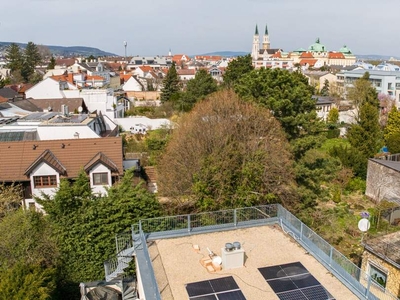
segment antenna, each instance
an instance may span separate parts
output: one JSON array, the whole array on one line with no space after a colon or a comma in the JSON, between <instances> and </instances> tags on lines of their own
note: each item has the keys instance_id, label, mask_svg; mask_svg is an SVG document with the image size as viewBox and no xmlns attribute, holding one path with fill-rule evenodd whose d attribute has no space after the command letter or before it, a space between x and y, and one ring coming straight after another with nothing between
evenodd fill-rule
<instances>
[{"instance_id":1,"label":"antenna","mask_svg":"<svg viewBox=\"0 0 400 300\"><path fill-rule=\"evenodd\" d=\"M125 60L126 62L127 52L127 41L124 41L123 43L125 50Z\"/></svg>"}]
</instances>

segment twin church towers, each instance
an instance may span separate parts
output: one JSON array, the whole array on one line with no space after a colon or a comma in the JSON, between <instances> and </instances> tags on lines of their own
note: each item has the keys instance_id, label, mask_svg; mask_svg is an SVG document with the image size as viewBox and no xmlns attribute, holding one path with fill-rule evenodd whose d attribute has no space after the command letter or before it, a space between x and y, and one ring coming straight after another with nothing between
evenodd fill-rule
<instances>
[{"instance_id":1,"label":"twin church towers","mask_svg":"<svg viewBox=\"0 0 400 300\"><path fill-rule=\"evenodd\" d=\"M253 59L257 59L259 55L263 53L266 50L270 49L270 42L267 24L265 27L265 31L263 37L262 47L261 50L263 51L260 51L260 35L258 29L258 25L256 25L255 29L255 33L253 39L253 44L251 57L252 55Z\"/></svg>"}]
</instances>

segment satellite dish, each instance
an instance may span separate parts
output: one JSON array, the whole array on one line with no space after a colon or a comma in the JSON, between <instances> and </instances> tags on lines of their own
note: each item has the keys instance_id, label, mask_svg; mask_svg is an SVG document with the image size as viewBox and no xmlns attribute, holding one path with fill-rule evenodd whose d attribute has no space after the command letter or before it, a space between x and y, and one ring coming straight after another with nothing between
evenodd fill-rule
<instances>
[{"instance_id":1,"label":"satellite dish","mask_svg":"<svg viewBox=\"0 0 400 300\"><path fill-rule=\"evenodd\" d=\"M367 232L370 227L370 221L367 219L361 219L358 223L358 227L361 232Z\"/></svg>"},{"instance_id":2,"label":"satellite dish","mask_svg":"<svg viewBox=\"0 0 400 300\"><path fill-rule=\"evenodd\" d=\"M83 109L80 105L78 108L78 112L80 113L84 110Z\"/></svg>"}]
</instances>

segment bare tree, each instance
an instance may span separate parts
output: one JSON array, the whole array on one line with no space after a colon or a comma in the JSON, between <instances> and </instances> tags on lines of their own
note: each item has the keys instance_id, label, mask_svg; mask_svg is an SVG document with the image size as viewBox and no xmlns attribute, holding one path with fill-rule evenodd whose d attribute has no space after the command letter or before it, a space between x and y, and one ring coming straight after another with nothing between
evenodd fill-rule
<instances>
[{"instance_id":1,"label":"bare tree","mask_svg":"<svg viewBox=\"0 0 400 300\"><path fill-rule=\"evenodd\" d=\"M165 196L182 197L193 200L200 209L215 209L280 201L286 205L295 201L293 189L294 185L291 156L288 143L279 122L272 115L268 109L259 107L255 104L244 102L235 94L231 91L221 91L198 103L190 113L182 118L170 141L158 167L159 175L158 183L160 193Z\"/></svg>"}]
</instances>

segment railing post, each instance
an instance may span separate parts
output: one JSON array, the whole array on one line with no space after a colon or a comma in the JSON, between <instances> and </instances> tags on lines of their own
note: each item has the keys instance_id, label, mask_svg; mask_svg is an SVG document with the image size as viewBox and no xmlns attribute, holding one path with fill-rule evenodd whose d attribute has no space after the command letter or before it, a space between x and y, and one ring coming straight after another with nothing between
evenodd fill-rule
<instances>
[{"instance_id":1,"label":"railing post","mask_svg":"<svg viewBox=\"0 0 400 300\"><path fill-rule=\"evenodd\" d=\"M332 266L333 254L333 248L334 247L330 246L330 250L329 261L329 266Z\"/></svg>"},{"instance_id":2,"label":"railing post","mask_svg":"<svg viewBox=\"0 0 400 300\"><path fill-rule=\"evenodd\" d=\"M188 229L189 234L191 230L191 220L190 215L189 213L187 217Z\"/></svg>"},{"instance_id":3,"label":"railing post","mask_svg":"<svg viewBox=\"0 0 400 300\"><path fill-rule=\"evenodd\" d=\"M116 249L116 251L117 255L119 252L118 240L118 236L119 235L115 234Z\"/></svg>"},{"instance_id":4,"label":"railing post","mask_svg":"<svg viewBox=\"0 0 400 300\"><path fill-rule=\"evenodd\" d=\"M371 277L370 275L366 275L368 276L368 279L366 291L366 299L370 298L369 297L370 291L371 281Z\"/></svg>"},{"instance_id":5,"label":"railing post","mask_svg":"<svg viewBox=\"0 0 400 300\"><path fill-rule=\"evenodd\" d=\"M234 225L236 228L237 224L237 209L234 209Z\"/></svg>"},{"instance_id":6,"label":"railing post","mask_svg":"<svg viewBox=\"0 0 400 300\"><path fill-rule=\"evenodd\" d=\"M109 274L109 269L108 262L105 262L104 265L105 272L106 278Z\"/></svg>"},{"instance_id":7,"label":"railing post","mask_svg":"<svg viewBox=\"0 0 400 300\"><path fill-rule=\"evenodd\" d=\"M299 223L301 224L300 229L300 240L302 240L303 234L303 222Z\"/></svg>"}]
</instances>

